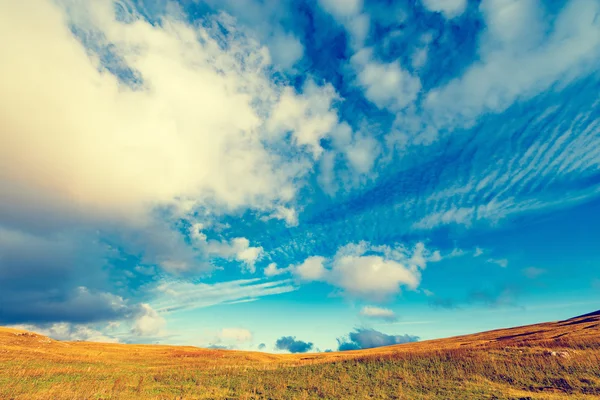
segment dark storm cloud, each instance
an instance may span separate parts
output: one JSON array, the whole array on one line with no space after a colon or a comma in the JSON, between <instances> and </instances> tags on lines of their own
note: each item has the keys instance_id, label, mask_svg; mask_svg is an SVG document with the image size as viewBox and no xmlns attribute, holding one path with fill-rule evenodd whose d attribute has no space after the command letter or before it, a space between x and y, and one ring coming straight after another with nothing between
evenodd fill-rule
<instances>
[{"instance_id":1,"label":"dark storm cloud","mask_svg":"<svg viewBox=\"0 0 600 400\"><path fill-rule=\"evenodd\" d=\"M137 310L131 307L119 296L110 293L107 277L104 271L104 258L103 249L90 238L83 238L58 236L42 237L0 227L0 324L67 322L84 323L120 319L134 314ZM85 239L85 244L80 242Z\"/></svg>"}]
</instances>

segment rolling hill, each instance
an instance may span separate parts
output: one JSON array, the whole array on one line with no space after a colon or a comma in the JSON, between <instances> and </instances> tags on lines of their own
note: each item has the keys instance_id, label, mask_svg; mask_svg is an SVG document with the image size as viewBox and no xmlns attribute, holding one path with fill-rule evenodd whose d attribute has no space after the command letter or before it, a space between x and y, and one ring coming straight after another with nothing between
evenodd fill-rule
<instances>
[{"instance_id":1,"label":"rolling hill","mask_svg":"<svg viewBox=\"0 0 600 400\"><path fill-rule=\"evenodd\" d=\"M205 349L183 346L143 345L56 341L38 334L7 328L0 328L0 399L262 399L333 398L348 399L520 399L600 399L600 311L567 320L492 331L457 337L355 351L307 354L274 354L255 352Z\"/></svg>"}]
</instances>

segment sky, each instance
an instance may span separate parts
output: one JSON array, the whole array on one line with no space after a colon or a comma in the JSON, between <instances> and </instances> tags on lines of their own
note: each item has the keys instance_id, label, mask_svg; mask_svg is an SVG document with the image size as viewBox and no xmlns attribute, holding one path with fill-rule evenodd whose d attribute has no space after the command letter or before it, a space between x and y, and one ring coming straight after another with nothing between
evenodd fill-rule
<instances>
[{"instance_id":1,"label":"sky","mask_svg":"<svg viewBox=\"0 0 600 400\"><path fill-rule=\"evenodd\" d=\"M0 324L33 330L61 340L155 343L275 352L306 352L368 348L572 317L600 309L600 0L224 0L19 0L0 0L0 145Z\"/></svg>"}]
</instances>

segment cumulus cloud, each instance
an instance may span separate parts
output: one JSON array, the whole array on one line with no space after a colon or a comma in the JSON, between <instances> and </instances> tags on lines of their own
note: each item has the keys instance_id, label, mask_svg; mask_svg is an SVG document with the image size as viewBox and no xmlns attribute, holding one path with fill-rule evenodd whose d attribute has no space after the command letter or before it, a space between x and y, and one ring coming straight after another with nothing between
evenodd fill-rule
<instances>
[{"instance_id":1,"label":"cumulus cloud","mask_svg":"<svg viewBox=\"0 0 600 400\"><path fill-rule=\"evenodd\" d=\"M366 349L392 345L401 344L418 341L420 337L406 334L402 335L389 335L372 329L362 328L357 328L354 332L350 332L347 338L338 338L338 350L341 351Z\"/></svg>"},{"instance_id":2,"label":"cumulus cloud","mask_svg":"<svg viewBox=\"0 0 600 400\"><path fill-rule=\"evenodd\" d=\"M166 325L166 320L161 316L148 304L142 304L140 313L139 314L134 321L132 333L137 336L157 336L161 334Z\"/></svg>"},{"instance_id":3,"label":"cumulus cloud","mask_svg":"<svg viewBox=\"0 0 600 400\"><path fill-rule=\"evenodd\" d=\"M398 318L394 312L394 311L390 309L377 307L373 306L366 306L361 309L359 316L365 317L371 319L377 319L392 322L397 320Z\"/></svg>"},{"instance_id":4,"label":"cumulus cloud","mask_svg":"<svg viewBox=\"0 0 600 400\"><path fill-rule=\"evenodd\" d=\"M297 265L292 268L294 275L302 280L307 281L318 281L323 279L328 272L323 265L326 259L324 257L316 256L307 258L303 263Z\"/></svg>"},{"instance_id":5,"label":"cumulus cloud","mask_svg":"<svg viewBox=\"0 0 600 400\"><path fill-rule=\"evenodd\" d=\"M309 351L313 349L313 343L309 342L305 342L300 340L296 340L296 337L289 336L285 336L278 339L275 344L275 348L279 350L289 351L291 353L304 353Z\"/></svg>"},{"instance_id":6,"label":"cumulus cloud","mask_svg":"<svg viewBox=\"0 0 600 400\"><path fill-rule=\"evenodd\" d=\"M446 18L451 19L461 15L466 8L467 4L467 0L421 0L423 5L429 10L433 12L438 12L442 13Z\"/></svg>"},{"instance_id":7,"label":"cumulus cloud","mask_svg":"<svg viewBox=\"0 0 600 400\"><path fill-rule=\"evenodd\" d=\"M419 78L411 75L407 70L403 69L398 61L387 63L377 61L374 57L372 49L364 48L355 54L351 60L351 64L355 68L358 85L364 89L365 97L381 109L388 109L392 111L398 111L413 103L421 89L421 84Z\"/></svg>"},{"instance_id":8,"label":"cumulus cloud","mask_svg":"<svg viewBox=\"0 0 600 400\"><path fill-rule=\"evenodd\" d=\"M395 247L385 246L373 246L365 242L361 242L357 244L349 244L340 248L331 259L318 256L309 257L303 263L288 267L285 272L290 272L301 281L322 281L341 289L347 295L370 299L381 300L399 292L402 286L413 290L418 287L421 277L421 272L426 266L427 262L435 262L441 259L439 253L427 251L423 243L416 244L412 249L399 245Z\"/></svg>"},{"instance_id":9,"label":"cumulus cloud","mask_svg":"<svg viewBox=\"0 0 600 400\"><path fill-rule=\"evenodd\" d=\"M369 15L362 11L363 5L363 0L319 0L320 7L333 16L335 20L345 28L350 37L351 46L355 48L361 48L367 38L370 29L371 23Z\"/></svg>"},{"instance_id":10,"label":"cumulus cloud","mask_svg":"<svg viewBox=\"0 0 600 400\"><path fill-rule=\"evenodd\" d=\"M217 257L232 260L236 260L244 264L244 270L251 273L255 273L255 262L263 255L263 248L259 246L251 247L250 242L247 238L241 237L234 238L229 241L208 240L207 235L203 233L204 224L196 223L190 229L190 237L194 246L203 254L208 257Z\"/></svg>"},{"instance_id":11,"label":"cumulus cloud","mask_svg":"<svg viewBox=\"0 0 600 400\"><path fill-rule=\"evenodd\" d=\"M124 251L141 256L145 264L155 264L171 271L211 269L201 253L190 248L170 221L164 222L156 208L177 208L205 206L217 213L251 208L294 224L296 217L288 205L321 151L319 142L339 121L332 103L338 96L330 85L320 86L308 81L302 93L273 78L268 50L236 27L235 21L222 13L191 26L178 8L166 8L158 23L151 23L133 11L121 10L117 16L111 0L86 2L27 0L0 4L0 34L15 38L0 45L8 61L0 66L1 109L5 110L0 117L0 224L65 232L76 229L117 233ZM237 249L235 256L251 270L261 251L240 239L228 245ZM22 27L38 26L33 32Z\"/></svg>"}]
</instances>

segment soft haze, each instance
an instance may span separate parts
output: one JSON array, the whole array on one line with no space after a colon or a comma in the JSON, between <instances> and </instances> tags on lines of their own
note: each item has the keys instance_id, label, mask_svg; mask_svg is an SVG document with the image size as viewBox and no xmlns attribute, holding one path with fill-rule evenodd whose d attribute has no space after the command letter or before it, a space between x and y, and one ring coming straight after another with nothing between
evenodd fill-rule
<instances>
[{"instance_id":1,"label":"soft haze","mask_svg":"<svg viewBox=\"0 0 600 400\"><path fill-rule=\"evenodd\" d=\"M183 344L220 348L299 352L368 348L569 317L600 308L600 0L423 0L419 1L321 0L136 1L0 0L0 211L0 325L22 326L60 339Z\"/></svg>"}]
</instances>

